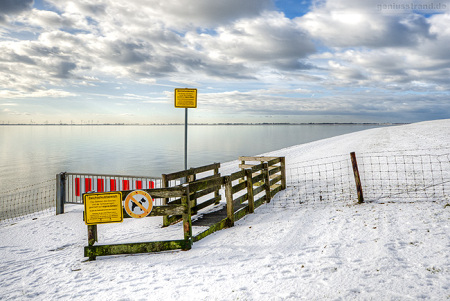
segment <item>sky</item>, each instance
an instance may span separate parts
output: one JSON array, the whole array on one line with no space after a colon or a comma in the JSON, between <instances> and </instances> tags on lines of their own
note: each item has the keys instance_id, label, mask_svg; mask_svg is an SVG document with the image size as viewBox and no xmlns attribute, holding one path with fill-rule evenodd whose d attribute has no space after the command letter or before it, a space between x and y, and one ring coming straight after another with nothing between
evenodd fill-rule
<instances>
[{"instance_id":1,"label":"sky","mask_svg":"<svg viewBox=\"0 0 450 301\"><path fill-rule=\"evenodd\" d=\"M316 1L274 0L163 0L73 0L0 0L0 123L184 123L185 109L174 107L174 88L196 88L198 92L197 108L188 110L190 123L333 122L410 122L450 118L450 1L407 0L320 0Z\"/></svg>"}]
</instances>

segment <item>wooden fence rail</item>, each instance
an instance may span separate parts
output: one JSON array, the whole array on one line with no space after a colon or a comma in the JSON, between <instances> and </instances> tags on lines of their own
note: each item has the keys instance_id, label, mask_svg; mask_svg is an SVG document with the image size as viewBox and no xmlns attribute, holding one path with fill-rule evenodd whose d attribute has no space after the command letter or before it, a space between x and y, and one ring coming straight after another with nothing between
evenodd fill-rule
<instances>
[{"instance_id":1,"label":"wooden fence rail","mask_svg":"<svg viewBox=\"0 0 450 301\"><path fill-rule=\"evenodd\" d=\"M187 170L162 175L162 187L166 188L180 185L184 183L190 183L198 181L203 181L220 177L219 169L220 167L220 163L214 163L212 164L195 168L191 168ZM190 198L194 203L192 206L193 213L213 203L218 204L221 199L219 191L221 187L208 187L205 189L191 189L192 194ZM163 218L163 226L166 227L175 222L181 219L181 215L168 215ZM179 204L182 199L175 199L165 198L162 204ZM211 198L198 205L197 200L202 197L212 193L214 193L214 197Z\"/></svg>"},{"instance_id":2,"label":"wooden fence rail","mask_svg":"<svg viewBox=\"0 0 450 301\"><path fill-rule=\"evenodd\" d=\"M171 174L163 175L162 188L152 189L141 189L155 198L161 198L165 200L162 206L154 206L148 216L163 216L163 226L167 226L176 221L182 220L183 226L184 240L179 240L106 245L94 245L97 240L97 225L88 225L88 245L85 249L85 257L89 257L89 260L95 260L97 256L155 252L178 249L189 250L193 243L216 231L233 226L235 222L250 213L265 202L269 202L275 193L285 188L285 165L284 157L241 157L244 163L239 166L243 169L228 176L220 176L219 171L220 163L215 163L210 165ZM207 219L208 229L194 236L192 234L192 215L197 215L198 220ZM221 199L220 191L224 186L226 201L225 206L220 207L219 203ZM199 214L199 211L210 206L217 206L217 210L210 212ZM209 172L210 174L200 179L197 178L198 173ZM122 201L126 198L131 191L122 191ZM247 165L244 161L257 161L258 165ZM186 179L187 183L179 184L182 178ZM174 187L169 187L171 183L176 183ZM205 197L214 193L213 197ZM123 217L128 217L125 211ZM197 202L201 197L201 203Z\"/></svg>"}]
</instances>

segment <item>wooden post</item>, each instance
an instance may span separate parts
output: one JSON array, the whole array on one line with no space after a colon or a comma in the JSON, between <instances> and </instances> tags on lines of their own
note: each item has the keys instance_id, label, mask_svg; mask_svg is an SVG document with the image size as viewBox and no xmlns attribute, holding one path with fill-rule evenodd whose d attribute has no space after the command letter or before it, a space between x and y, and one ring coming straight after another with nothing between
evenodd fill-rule
<instances>
[{"instance_id":1,"label":"wooden post","mask_svg":"<svg viewBox=\"0 0 450 301\"><path fill-rule=\"evenodd\" d=\"M271 199L270 184L270 180L268 167L268 163L266 162L263 163L263 168L262 172L264 175L264 181L266 196L266 202L269 203Z\"/></svg>"},{"instance_id":2,"label":"wooden post","mask_svg":"<svg viewBox=\"0 0 450 301\"><path fill-rule=\"evenodd\" d=\"M162 188L168 188L169 186L169 181L167 180L167 176L166 174L162 174ZM163 227L166 227L170 225L169 218L170 217L166 215L164 216L163 217ZM166 206L169 201L169 198L163 198L162 200L162 204Z\"/></svg>"},{"instance_id":3,"label":"wooden post","mask_svg":"<svg viewBox=\"0 0 450 301\"><path fill-rule=\"evenodd\" d=\"M249 209L249 213L253 213L254 211L254 203L253 184L253 174L251 169L246 169L245 171L247 186L248 203Z\"/></svg>"},{"instance_id":4,"label":"wooden post","mask_svg":"<svg viewBox=\"0 0 450 301\"><path fill-rule=\"evenodd\" d=\"M56 215L65 213L64 212L64 206L66 194L66 190L65 192L66 186L65 184L66 180L66 173L63 172L56 175Z\"/></svg>"},{"instance_id":5,"label":"wooden post","mask_svg":"<svg viewBox=\"0 0 450 301\"><path fill-rule=\"evenodd\" d=\"M286 189L286 172L285 157L280 157L281 175L281 188L282 190Z\"/></svg>"},{"instance_id":6,"label":"wooden post","mask_svg":"<svg viewBox=\"0 0 450 301\"><path fill-rule=\"evenodd\" d=\"M241 160L241 165L245 165L245 160ZM244 170L244 168L241 169Z\"/></svg>"},{"instance_id":7,"label":"wooden post","mask_svg":"<svg viewBox=\"0 0 450 301\"><path fill-rule=\"evenodd\" d=\"M226 176L225 179L225 192L227 207L227 221L228 227L230 227L234 226L234 207L232 189L232 181L230 176Z\"/></svg>"},{"instance_id":8,"label":"wooden post","mask_svg":"<svg viewBox=\"0 0 450 301\"><path fill-rule=\"evenodd\" d=\"M97 225L88 225L88 246L93 246L98 240L97 229ZM90 255L89 257L89 261L91 261L96 260L96 256L94 255Z\"/></svg>"},{"instance_id":9,"label":"wooden post","mask_svg":"<svg viewBox=\"0 0 450 301\"><path fill-rule=\"evenodd\" d=\"M215 198L217 198L217 202L216 200L215 205L219 204L220 203L220 199L218 198L220 194L220 189L217 189L214 193ZM219 167L215 167L217 168L214 168L214 175L216 176L220 176L219 171Z\"/></svg>"},{"instance_id":10,"label":"wooden post","mask_svg":"<svg viewBox=\"0 0 450 301\"><path fill-rule=\"evenodd\" d=\"M352 152L350 153L353 170L355 181L357 192L358 199L358 203L360 204L364 202L364 200L361 182L359 173L358 168L355 152Z\"/></svg>"},{"instance_id":11,"label":"wooden post","mask_svg":"<svg viewBox=\"0 0 450 301\"><path fill-rule=\"evenodd\" d=\"M181 202L184 207L185 207L185 212L182 214L183 224L184 239L186 243L186 246L184 250L188 250L191 249L192 243L192 230L191 211L189 195L189 186L187 186L186 189L186 193L181 198Z\"/></svg>"},{"instance_id":12,"label":"wooden post","mask_svg":"<svg viewBox=\"0 0 450 301\"><path fill-rule=\"evenodd\" d=\"M196 180L196 171L194 168L190 168L188 171L186 178L188 183L195 182ZM196 213L197 215L197 210L195 210L195 208L197 205L197 198L193 198L195 199L191 199L191 201L193 204L191 207L191 214L195 215ZM189 193L194 193L197 191L192 191Z\"/></svg>"}]
</instances>

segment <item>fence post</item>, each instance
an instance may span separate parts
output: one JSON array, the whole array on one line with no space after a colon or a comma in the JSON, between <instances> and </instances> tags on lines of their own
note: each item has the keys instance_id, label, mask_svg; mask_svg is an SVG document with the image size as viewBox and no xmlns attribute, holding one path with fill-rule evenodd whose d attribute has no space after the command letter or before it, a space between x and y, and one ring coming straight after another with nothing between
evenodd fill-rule
<instances>
[{"instance_id":1,"label":"fence post","mask_svg":"<svg viewBox=\"0 0 450 301\"><path fill-rule=\"evenodd\" d=\"M364 202L363 192L357 163L355 152L352 152L350 153L353 170L355 181L357 192L358 199L358 203L360 204Z\"/></svg>"},{"instance_id":2,"label":"fence post","mask_svg":"<svg viewBox=\"0 0 450 301\"><path fill-rule=\"evenodd\" d=\"M183 226L184 238L186 245L184 250L188 250L191 249L192 243L192 229L191 210L189 193L189 186L187 186L185 192L185 196L184 194L181 198L181 202L184 207L185 205L185 210L183 214L182 213Z\"/></svg>"},{"instance_id":3,"label":"fence post","mask_svg":"<svg viewBox=\"0 0 450 301\"><path fill-rule=\"evenodd\" d=\"M282 190L286 189L286 172L285 157L280 157L281 173L281 188Z\"/></svg>"},{"instance_id":4,"label":"fence post","mask_svg":"<svg viewBox=\"0 0 450 301\"><path fill-rule=\"evenodd\" d=\"M88 246L92 246L98 241L97 226L98 225L88 225ZM91 254L89 256L89 261L91 261L96 260L96 256Z\"/></svg>"},{"instance_id":5,"label":"fence post","mask_svg":"<svg viewBox=\"0 0 450 301\"><path fill-rule=\"evenodd\" d=\"M262 172L264 175L264 181L266 197L266 202L269 203L271 199L270 183L270 179L268 167L268 163L266 162L263 163L263 168Z\"/></svg>"},{"instance_id":6,"label":"fence post","mask_svg":"<svg viewBox=\"0 0 450 301\"><path fill-rule=\"evenodd\" d=\"M220 194L220 189L217 189L214 193L215 198L217 198L218 199L215 203L215 205L219 204L220 202L221 201L218 198ZM218 163L218 166L214 168L214 175L216 176L220 176L219 169L220 163Z\"/></svg>"},{"instance_id":7,"label":"fence post","mask_svg":"<svg viewBox=\"0 0 450 301\"><path fill-rule=\"evenodd\" d=\"M187 179L187 183L195 182L196 180L196 172L195 168L190 168L191 169L187 170L188 172L186 178ZM193 207L195 208L197 205L197 198L193 198L195 199L191 199L189 200L193 202ZM191 213L195 215L198 212L195 210L194 209ZM195 190L194 193L196 192ZM192 208L191 209L192 211Z\"/></svg>"},{"instance_id":8,"label":"fence post","mask_svg":"<svg viewBox=\"0 0 450 301\"><path fill-rule=\"evenodd\" d=\"M227 207L227 226L230 227L234 226L234 207L232 189L232 181L230 176L226 176L225 178L224 176L225 188L225 192Z\"/></svg>"},{"instance_id":9,"label":"fence post","mask_svg":"<svg viewBox=\"0 0 450 301\"><path fill-rule=\"evenodd\" d=\"M66 194L66 184L65 186L66 178L66 174L67 173L63 172L56 175L56 215L63 214L64 212L64 206Z\"/></svg>"},{"instance_id":10,"label":"fence post","mask_svg":"<svg viewBox=\"0 0 450 301\"><path fill-rule=\"evenodd\" d=\"M169 181L167 180L167 176L166 174L162 174L162 188L168 188L169 186ZM165 215L163 217L163 227L166 227L170 225L169 218L169 216ZM163 198L162 201L162 205L167 205L168 201L169 203L169 198Z\"/></svg>"},{"instance_id":11,"label":"fence post","mask_svg":"<svg viewBox=\"0 0 450 301\"><path fill-rule=\"evenodd\" d=\"M253 174L251 169L246 169L245 172L246 179L247 185L248 204L249 208L249 213L253 213L254 211L254 202L253 183Z\"/></svg>"}]
</instances>

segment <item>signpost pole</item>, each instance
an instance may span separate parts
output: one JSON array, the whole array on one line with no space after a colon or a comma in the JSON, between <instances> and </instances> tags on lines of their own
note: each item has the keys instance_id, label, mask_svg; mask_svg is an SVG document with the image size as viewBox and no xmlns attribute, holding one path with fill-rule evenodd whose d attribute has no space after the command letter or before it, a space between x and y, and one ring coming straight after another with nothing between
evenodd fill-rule
<instances>
[{"instance_id":1,"label":"signpost pole","mask_svg":"<svg viewBox=\"0 0 450 301\"><path fill-rule=\"evenodd\" d=\"M174 92L175 108L185 108L185 138L184 161L184 169L187 170L187 147L188 139L187 141L188 127L188 108L197 108L197 89L181 88L177 88Z\"/></svg>"},{"instance_id":2,"label":"signpost pole","mask_svg":"<svg viewBox=\"0 0 450 301\"><path fill-rule=\"evenodd\" d=\"M187 147L188 139L187 141L188 127L188 108L185 108L185 142L184 159L184 169L187 170Z\"/></svg>"}]
</instances>

